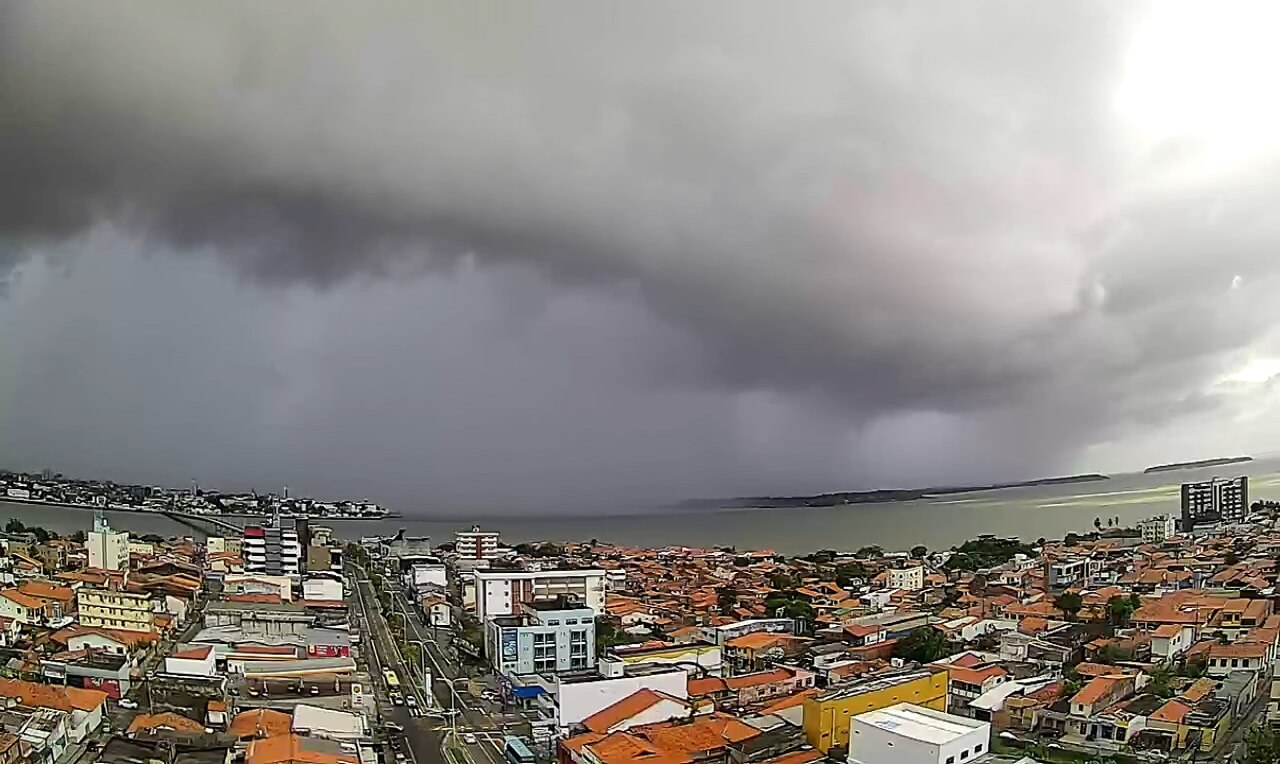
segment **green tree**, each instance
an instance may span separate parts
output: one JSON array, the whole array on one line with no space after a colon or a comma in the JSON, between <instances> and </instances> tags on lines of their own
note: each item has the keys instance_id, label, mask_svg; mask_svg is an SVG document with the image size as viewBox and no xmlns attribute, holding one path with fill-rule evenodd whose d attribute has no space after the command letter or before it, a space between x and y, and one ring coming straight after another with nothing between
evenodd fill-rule
<instances>
[{"instance_id":1,"label":"green tree","mask_svg":"<svg viewBox=\"0 0 1280 764\"><path fill-rule=\"evenodd\" d=\"M16 518L10 518L7 522L4 529L6 533L13 534L17 534L25 532L27 529L23 522Z\"/></svg>"},{"instance_id":2,"label":"green tree","mask_svg":"<svg viewBox=\"0 0 1280 764\"><path fill-rule=\"evenodd\" d=\"M920 663L929 663L945 656L946 652L946 643L944 635L938 630L927 626L916 628L894 646L893 655L899 658Z\"/></svg>"},{"instance_id":3,"label":"green tree","mask_svg":"<svg viewBox=\"0 0 1280 764\"><path fill-rule=\"evenodd\" d=\"M1249 730L1245 739L1245 753L1244 760L1245 764L1274 764L1280 756L1280 751L1277 747L1277 741L1274 733L1266 724L1258 724Z\"/></svg>"},{"instance_id":4,"label":"green tree","mask_svg":"<svg viewBox=\"0 0 1280 764\"><path fill-rule=\"evenodd\" d=\"M923 545L917 545L910 550L910 556L915 559L922 559L928 555L928 548Z\"/></svg>"},{"instance_id":5,"label":"green tree","mask_svg":"<svg viewBox=\"0 0 1280 764\"><path fill-rule=\"evenodd\" d=\"M404 643L400 645L400 650L405 664L410 667L419 667L421 659L421 654L419 646L413 643Z\"/></svg>"},{"instance_id":6,"label":"green tree","mask_svg":"<svg viewBox=\"0 0 1280 764\"><path fill-rule=\"evenodd\" d=\"M1068 591L1061 594L1055 598L1053 603L1055 608L1062 612L1069 619L1074 619L1083 606L1083 601L1081 595L1077 593Z\"/></svg>"},{"instance_id":7,"label":"green tree","mask_svg":"<svg viewBox=\"0 0 1280 764\"><path fill-rule=\"evenodd\" d=\"M87 539L87 534L82 530L78 530L69 538L74 542L81 544L85 543Z\"/></svg>"},{"instance_id":8,"label":"green tree","mask_svg":"<svg viewBox=\"0 0 1280 764\"><path fill-rule=\"evenodd\" d=\"M1167 699L1173 697L1174 693L1173 684L1173 673L1167 668L1162 666L1152 669L1149 673L1151 680L1147 687L1147 690L1158 697Z\"/></svg>"},{"instance_id":9,"label":"green tree","mask_svg":"<svg viewBox=\"0 0 1280 764\"><path fill-rule=\"evenodd\" d=\"M795 587L795 582L790 575L784 572L776 572L770 575L769 582L772 589L779 590L787 590Z\"/></svg>"},{"instance_id":10,"label":"green tree","mask_svg":"<svg viewBox=\"0 0 1280 764\"><path fill-rule=\"evenodd\" d=\"M1240 562L1240 558L1235 551L1228 551L1224 556L1224 563L1228 566L1232 566L1236 565Z\"/></svg>"},{"instance_id":11,"label":"green tree","mask_svg":"<svg viewBox=\"0 0 1280 764\"><path fill-rule=\"evenodd\" d=\"M717 603L718 609L721 615L729 615L737 606L738 593L734 584L728 584L717 589Z\"/></svg>"},{"instance_id":12,"label":"green tree","mask_svg":"<svg viewBox=\"0 0 1280 764\"><path fill-rule=\"evenodd\" d=\"M879 557L883 555L883 548L877 545L869 545L861 548L856 552L856 556L860 558L868 558Z\"/></svg>"},{"instance_id":13,"label":"green tree","mask_svg":"<svg viewBox=\"0 0 1280 764\"><path fill-rule=\"evenodd\" d=\"M1132 615L1141 604L1139 599L1135 596L1116 595L1109 599L1106 606L1108 620L1113 626L1120 627L1127 625Z\"/></svg>"}]
</instances>

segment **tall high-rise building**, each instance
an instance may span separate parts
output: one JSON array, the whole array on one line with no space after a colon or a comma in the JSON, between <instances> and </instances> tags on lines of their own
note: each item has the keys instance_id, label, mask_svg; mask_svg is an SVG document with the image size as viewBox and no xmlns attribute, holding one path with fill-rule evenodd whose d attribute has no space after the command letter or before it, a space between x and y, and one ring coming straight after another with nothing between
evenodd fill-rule
<instances>
[{"instance_id":1,"label":"tall high-rise building","mask_svg":"<svg viewBox=\"0 0 1280 764\"><path fill-rule=\"evenodd\" d=\"M88 534L86 542L88 565L92 568L116 571L128 570L130 561L129 552L129 533L121 531L115 531L109 526L104 510L98 509L94 515L94 530Z\"/></svg>"},{"instance_id":2,"label":"tall high-rise building","mask_svg":"<svg viewBox=\"0 0 1280 764\"><path fill-rule=\"evenodd\" d=\"M500 534L496 532L481 532L479 525L473 525L470 531L460 531L455 533L455 553L462 559L479 559L488 560L498 557L499 540Z\"/></svg>"},{"instance_id":3,"label":"tall high-rise building","mask_svg":"<svg viewBox=\"0 0 1280 764\"><path fill-rule=\"evenodd\" d=\"M253 572L274 575L299 575L302 567L302 551L296 530L292 528L281 528L278 524L270 526L245 526L242 544L242 555L246 572Z\"/></svg>"},{"instance_id":4,"label":"tall high-rise building","mask_svg":"<svg viewBox=\"0 0 1280 764\"><path fill-rule=\"evenodd\" d=\"M1228 523L1242 522L1249 513L1248 476L1239 476L1231 479L1214 478L1208 481L1181 484L1181 529L1185 532L1193 530L1197 525L1210 524L1217 522Z\"/></svg>"}]
</instances>

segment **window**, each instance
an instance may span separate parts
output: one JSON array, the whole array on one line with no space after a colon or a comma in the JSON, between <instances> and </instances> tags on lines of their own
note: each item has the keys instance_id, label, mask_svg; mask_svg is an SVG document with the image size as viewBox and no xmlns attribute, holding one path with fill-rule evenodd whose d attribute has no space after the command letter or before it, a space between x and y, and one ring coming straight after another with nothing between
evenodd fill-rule
<instances>
[{"instance_id":1,"label":"window","mask_svg":"<svg viewBox=\"0 0 1280 764\"><path fill-rule=\"evenodd\" d=\"M955 764L955 756L951 756L946 759L946 764Z\"/></svg>"},{"instance_id":2,"label":"window","mask_svg":"<svg viewBox=\"0 0 1280 764\"><path fill-rule=\"evenodd\" d=\"M975 754L981 753L983 749L984 745L980 743L976 745L974 750Z\"/></svg>"},{"instance_id":3,"label":"window","mask_svg":"<svg viewBox=\"0 0 1280 764\"><path fill-rule=\"evenodd\" d=\"M1232 659L1231 662L1231 667L1235 668L1240 666L1239 665L1239 660L1237 659Z\"/></svg>"},{"instance_id":4,"label":"window","mask_svg":"<svg viewBox=\"0 0 1280 764\"><path fill-rule=\"evenodd\" d=\"M963 750L960 754L960 759L963 760L967 759L969 756L969 751L967 750Z\"/></svg>"}]
</instances>

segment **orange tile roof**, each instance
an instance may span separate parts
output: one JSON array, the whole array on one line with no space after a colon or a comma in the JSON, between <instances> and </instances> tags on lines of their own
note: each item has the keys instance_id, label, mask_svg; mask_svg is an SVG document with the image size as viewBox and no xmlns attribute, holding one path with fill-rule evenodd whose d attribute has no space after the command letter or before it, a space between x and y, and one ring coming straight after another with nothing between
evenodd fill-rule
<instances>
[{"instance_id":1,"label":"orange tile roof","mask_svg":"<svg viewBox=\"0 0 1280 764\"><path fill-rule=\"evenodd\" d=\"M1177 700L1171 699L1150 715L1150 719L1156 721L1164 721L1176 723L1180 723L1193 708Z\"/></svg>"},{"instance_id":2,"label":"orange tile roof","mask_svg":"<svg viewBox=\"0 0 1280 764\"><path fill-rule=\"evenodd\" d=\"M163 729L170 729L181 732L202 733L205 729L204 725L196 721L172 712L164 712L156 714L141 714L135 718L126 731L131 734L142 731L151 731Z\"/></svg>"},{"instance_id":3,"label":"orange tile roof","mask_svg":"<svg viewBox=\"0 0 1280 764\"><path fill-rule=\"evenodd\" d=\"M21 583L18 588L23 593L37 598L53 600L65 603L71 603L75 598L75 593L73 589L41 581L28 580Z\"/></svg>"},{"instance_id":4,"label":"orange tile roof","mask_svg":"<svg viewBox=\"0 0 1280 764\"><path fill-rule=\"evenodd\" d=\"M785 669L775 669L775 670L735 676L725 678L724 683L729 690L737 690L791 680L795 675Z\"/></svg>"},{"instance_id":5,"label":"orange tile roof","mask_svg":"<svg viewBox=\"0 0 1280 764\"><path fill-rule=\"evenodd\" d=\"M1268 651L1268 644L1259 642L1245 642L1224 645L1220 644L1215 644L1209 647L1209 654L1211 658L1264 658Z\"/></svg>"},{"instance_id":6,"label":"orange tile roof","mask_svg":"<svg viewBox=\"0 0 1280 764\"><path fill-rule=\"evenodd\" d=\"M781 641L801 640L801 638L790 635L764 632L758 632L734 638L725 642L726 646L739 649L746 649L757 650L769 647Z\"/></svg>"},{"instance_id":7,"label":"orange tile roof","mask_svg":"<svg viewBox=\"0 0 1280 764\"><path fill-rule=\"evenodd\" d=\"M26 594L15 588L9 588L0 590L0 595L8 599L25 608L38 610L44 607L44 601L33 596Z\"/></svg>"},{"instance_id":8,"label":"orange tile roof","mask_svg":"<svg viewBox=\"0 0 1280 764\"><path fill-rule=\"evenodd\" d=\"M1184 626L1180 624L1163 624L1152 632L1153 636L1160 638L1170 638L1175 637L1180 633Z\"/></svg>"},{"instance_id":9,"label":"orange tile roof","mask_svg":"<svg viewBox=\"0 0 1280 764\"><path fill-rule=\"evenodd\" d=\"M21 699L24 705L68 711L77 710L92 711L103 705L108 697L107 693L97 690L41 684L19 680L0 678L0 697Z\"/></svg>"},{"instance_id":10,"label":"orange tile roof","mask_svg":"<svg viewBox=\"0 0 1280 764\"><path fill-rule=\"evenodd\" d=\"M316 750L313 746L320 741L291 734L285 734L251 742L246 750L245 757L246 764L358 764L359 759L358 754L339 750L335 752Z\"/></svg>"},{"instance_id":11,"label":"orange tile roof","mask_svg":"<svg viewBox=\"0 0 1280 764\"><path fill-rule=\"evenodd\" d=\"M1115 685L1119 682L1121 678L1110 676L1095 677L1087 683L1084 687L1071 698L1071 703L1086 704L1094 704L1105 697L1114 690Z\"/></svg>"},{"instance_id":12,"label":"orange tile roof","mask_svg":"<svg viewBox=\"0 0 1280 764\"><path fill-rule=\"evenodd\" d=\"M582 723L589 731L600 733L607 733L614 726L657 704L670 696L645 688L643 688L586 718Z\"/></svg>"},{"instance_id":13,"label":"orange tile roof","mask_svg":"<svg viewBox=\"0 0 1280 764\"><path fill-rule=\"evenodd\" d=\"M718 677L704 677L702 678L692 678L687 681L687 688L688 694L692 697L703 696L725 691L727 687L724 680Z\"/></svg>"},{"instance_id":14,"label":"orange tile roof","mask_svg":"<svg viewBox=\"0 0 1280 764\"><path fill-rule=\"evenodd\" d=\"M207 658L212 651L212 646L206 645L178 652L172 653L169 657L194 660L203 660Z\"/></svg>"},{"instance_id":15,"label":"orange tile roof","mask_svg":"<svg viewBox=\"0 0 1280 764\"><path fill-rule=\"evenodd\" d=\"M678 724L668 722L654 725L647 725L633 730L657 746L667 751L690 755L704 752L721 750L728 744L738 743L760 735L761 731L729 715L716 713L711 715L697 718L692 722L683 721Z\"/></svg>"},{"instance_id":16,"label":"orange tile roof","mask_svg":"<svg viewBox=\"0 0 1280 764\"><path fill-rule=\"evenodd\" d=\"M1212 679L1207 677L1199 679L1194 682L1183 692L1181 697L1190 702L1194 703L1210 695L1217 688L1217 683Z\"/></svg>"},{"instance_id":17,"label":"orange tile roof","mask_svg":"<svg viewBox=\"0 0 1280 764\"><path fill-rule=\"evenodd\" d=\"M773 702L761 709L759 713L763 715L775 714L786 709L802 705L807 698L813 697L818 694L818 689L814 688L810 688L784 697Z\"/></svg>"},{"instance_id":18,"label":"orange tile roof","mask_svg":"<svg viewBox=\"0 0 1280 764\"><path fill-rule=\"evenodd\" d=\"M241 712L234 717L228 728L228 734L234 737L241 738L255 737L264 738L285 735L290 731L292 723L292 716L286 713L270 709L257 709Z\"/></svg>"},{"instance_id":19,"label":"orange tile roof","mask_svg":"<svg viewBox=\"0 0 1280 764\"><path fill-rule=\"evenodd\" d=\"M652 743L639 737L626 733L616 733L594 740L583 740L576 749L572 744L585 736L578 736L563 743L572 750L578 750L582 747L588 747L595 758L606 764L634 764L634 762L644 762L648 764L690 764L694 759L682 753L664 751Z\"/></svg>"}]
</instances>

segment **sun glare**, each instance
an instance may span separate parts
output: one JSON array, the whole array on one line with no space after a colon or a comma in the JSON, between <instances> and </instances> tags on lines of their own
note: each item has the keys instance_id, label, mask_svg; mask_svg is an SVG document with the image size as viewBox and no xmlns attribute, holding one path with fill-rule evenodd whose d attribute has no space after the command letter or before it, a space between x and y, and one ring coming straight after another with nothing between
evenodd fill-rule
<instances>
[{"instance_id":1,"label":"sun glare","mask_svg":"<svg viewBox=\"0 0 1280 764\"><path fill-rule=\"evenodd\" d=\"M1123 78L1116 95L1116 106L1123 118L1147 140L1189 139L1197 141L1220 159L1237 159L1275 146L1280 125L1280 99L1274 98L1274 80L1280 69L1280 45L1274 44L1280 28L1280 3L1247 1L1236 2L1170 2L1155 4L1151 15L1136 34L1126 60Z\"/></svg>"}]
</instances>

